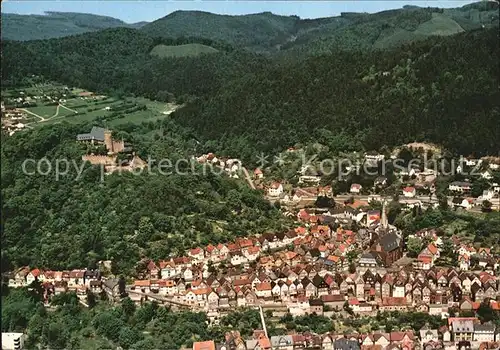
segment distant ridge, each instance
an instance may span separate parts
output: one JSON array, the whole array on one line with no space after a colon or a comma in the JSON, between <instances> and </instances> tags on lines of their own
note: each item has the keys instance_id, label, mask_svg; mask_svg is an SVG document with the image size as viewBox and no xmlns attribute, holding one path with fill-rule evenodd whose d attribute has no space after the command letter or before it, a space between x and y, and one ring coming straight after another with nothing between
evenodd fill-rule
<instances>
[{"instance_id":1,"label":"distant ridge","mask_svg":"<svg viewBox=\"0 0 500 350\"><path fill-rule=\"evenodd\" d=\"M47 11L44 15L22 15L10 13L2 13L1 18L2 40L15 40L22 41L55 38L97 31L109 28L123 27L134 28L140 28L148 22L141 22L130 24L126 23L121 20L112 17L85 13Z\"/></svg>"},{"instance_id":2,"label":"distant ridge","mask_svg":"<svg viewBox=\"0 0 500 350\"><path fill-rule=\"evenodd\" d=\"M266 12L243 15L229 15L215 14L203 11L175 11L150 23L142 22L129 24L113 17L71 12L48 12L44 15L30 15L2 14L2 39L19 40L29 40L55 38L119 27L135 29L152 38L200 38L259 53L273 53L281 51L294 51L300 56L309 52L330 53L336 49L385 49L424 39L430 36L445 36L467 31L498 26L499 19L498 2L489 1L469 4L461 7L447 9L409 5L399 9L392 9L374 13L344 12L339 16L310 19L302 19L297 16L284 16Z\"/></svg>"}]
</instances>

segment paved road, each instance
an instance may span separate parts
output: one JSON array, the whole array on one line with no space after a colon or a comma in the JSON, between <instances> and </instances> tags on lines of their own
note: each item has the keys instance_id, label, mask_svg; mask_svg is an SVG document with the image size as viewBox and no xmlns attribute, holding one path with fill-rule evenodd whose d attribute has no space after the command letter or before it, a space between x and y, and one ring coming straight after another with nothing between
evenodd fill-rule
<instances>
[{"instance_id":1,"label":"paved road","mask_svg":"<svg viewBox=\"0 0 500 350\"><path fill-rule=\"evenodd\" d=\"M352 197L356 200L367 201L371 199L382 200L382 196L378 195L362 195L344 194L342 195L338 195L333 198L338 202L342 202ZM430 200L429 196L424 196L408 197L400 196L399 199L400 202L413 203L423 202L424 203L437 203L438 201L434 195ZM451 201L453 197L448 197L448 200Z\"/></svg>"},{"instance_id":2,"label":"paved road","mask_svg":"<svg viewBox=\"0 0 500 350\"><path fill-rule=\"evenodd\" d=\"M154 299L174 305L183 307L192 308L192 305L190 305L175 301L170 298L165 297L155 293L145 293L138 291L129 289L129 287L127 287L127 292L130 294L135 294L137 295L146 296L151 299Z\"/></svg>"}]
</instances>

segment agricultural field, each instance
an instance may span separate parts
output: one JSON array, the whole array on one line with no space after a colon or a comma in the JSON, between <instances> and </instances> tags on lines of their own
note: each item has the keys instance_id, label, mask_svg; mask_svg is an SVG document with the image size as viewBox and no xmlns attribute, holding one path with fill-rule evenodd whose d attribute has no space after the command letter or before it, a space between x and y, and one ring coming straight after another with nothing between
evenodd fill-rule
<instances>
[{"instance_id":1,"label":"agricultural field","mask_svg":"<svg viewBox=\"0 0 500 350\"><path fill-rule=\"evenodd\" d=\"M20 89L2 91L2 97L6 103L25 112L27 124L29 128L65 122L76 124L106 121L111 126L126 123L134 123L139 124L145 121L155 121L166 117L179 106L173 104L149 100L145 98L126 97L122 98L107 96L97 96L83 89L71 88L58 84L50 84L38 84Z\"/></svg>"}]
</instances>

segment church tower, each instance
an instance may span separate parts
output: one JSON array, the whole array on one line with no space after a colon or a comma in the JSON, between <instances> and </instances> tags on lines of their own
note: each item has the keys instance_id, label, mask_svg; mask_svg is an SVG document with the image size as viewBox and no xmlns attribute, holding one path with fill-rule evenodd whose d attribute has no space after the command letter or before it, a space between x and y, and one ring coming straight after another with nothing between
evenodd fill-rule
<instances>
[{"instance_id":1,"label":"church tower","mask_svg":"<svg viewBox=\"0 0 500 350\"><path fill-rule=\"evenodd\" d=\"M381 224L383 229L387 229L388 227L387 211L386 206L387 201L386 201L384 197L383 201L382 216L381 220Z\"/></svg>"}]
</instances>

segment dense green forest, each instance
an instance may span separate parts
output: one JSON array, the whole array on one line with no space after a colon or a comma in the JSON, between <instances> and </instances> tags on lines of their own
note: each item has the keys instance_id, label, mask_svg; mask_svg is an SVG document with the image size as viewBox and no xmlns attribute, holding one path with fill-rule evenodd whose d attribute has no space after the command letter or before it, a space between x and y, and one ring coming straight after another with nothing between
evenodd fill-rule
<instances>
[{"instance_id":1,"label":"dense green forest","mask_svg":"<svg viewBox=\"0 0 500 350\"><path fill-rule=\"evenodd\" d=\"M178 168L186 174L161 175L157 170L157 160L169 158L174 165L178 159L189 159L196 143L182 130L168 120L140 126L126 125L116 130L117 136L131 142L144 161L151 157L151 171L144 170L140 175L128 173L106 175L102 182L100 168L87 163L79 179L74 164L66 175L57 179L54 172L55 159L67 159L81 166L81 155L86 153L85 145L75 143L75 135L90 129L91 125L72 126L64 124L41 128L28 133L18 133L10 137L3 135L1 148L2 166L1 170L3 227L2 234L2 269L7 270L14 266L29 265L52 269L63 269L95 266L98 260L112 259L114 273L134 274L137 262L143 257L158 259L165 258L172 253L178 254L196 245L229 241L236 237L284 229L288 224L278 210L274 208L256 191L251 190L245 182L214 174L207 170L205 176L201 170L183 162ZM23 171L23 160L28 159L40 160L44 156L51 162L52 172L47 175L26 175ZM148 132L162 128L166 131L163 136L149 136ZM32 165L25 168L30 172L36 172Z\"/></svg>"},{"instance_id":2,"label":"dense green forest","mask_svg":"<svg viewBox=\"0 0 500 350\"><path fill-rule=\"evenodd\" d=\"M269 68L257 73L245 75L224 85L214 97L200 100L174 114L175 121L191 128L204 140L211 140L214 148L235 152L247 160L251 160L252 150L278 152L299 142L318 142L327 145L341 134L349 135L345 142L360 141L366 149L378 149L383 146L392 146L414 141L432 141L464 154L475 152L497 154L499 134L497 126L500 115L498 83L499 69L498 65L499 53L497 30L481 30L442 39L435 38L390 51L362 52L342 52L310 58L304 61ZM343 143L336 150L347 148Z\"/></svg>"},{"instance_id":3,"label":"dense green forest","mask_svg":"<svg viewBox=\"0 0 500 350\"><path fill-rule=\"evenodd\" d=\"M246 161L255 161L255 151L277 152L298 142L318 141L323 144L341 132L370 150L411 141L433 141L459 153L494 154L498 151L498 103L499 49L497 29L483 29L443 38L436 37L391 50L377 51L340 51L332 55L320 55L298 60L292 55L274 59L212 42L221 51L196 57L158 58L150 55L151 50L163 41L168 45L173 39L155 39L131 29L111 29L81 36L23 43L3 42L2 79L5 86L22 84L24 77L36 74L73 86L78 86L97 91L142 95L153 98L176 95L178 102L192 101L186 107L172 114L178 123L193 130L195 136L215 150L241 157ZM207 43L201 39L191 38L181 41Z\"/></svg>"},{"instance_id":4,"label":"dense green forest","mask_svg":"<svg viewBox=\"0 0 500 350\"><path fill-rule=\"evenodd\" d=\"M124 349L178 349L184 346L192 347L193 341L213 339L222 340L224 328L212 328L208 326L208 320L205 313L183 312L174 312L153 302L138 306L128 298L123 299L119 305L113 307L107 302L105 292L99 296L89 293L85 302L91 307L88 309L79 304L77 295L73 293L66 293L54 296L51 304L56 309L48 310L41 303L43 290L35 287L31 292L26 288L13 289L3 288L2 303L2 331L24 331L28 326L28 338L26 348L33 349L38 347L54 349L114 349L119 346Z\"/></svg>"},{"instance_id":5,"label":"dense green forest","mask_svg":"<svg viewBox=\"0 0 500 350\"><path fill-rule=\"evenodd\" d=\"M22 85L25 78L35 74L76 87L84 87L92 91L115 92L121 91L154 98L166 91L173 93L178 97L185 95L194 96L204 96L215 93L224 83L242 75L261 70L268 63L267 59L252 53L236 50L226 44L199 38L153 38L135 30L124 28L117 28L94 33L57 39L34 41L23 43L19 42L3 41L2 79L4 87ZM191 43L203 44L221 51L216 54L207 54L195 57L169 58L159 58L149 53L158 45L179 45Z\"/></svg>"}]
</instances>

